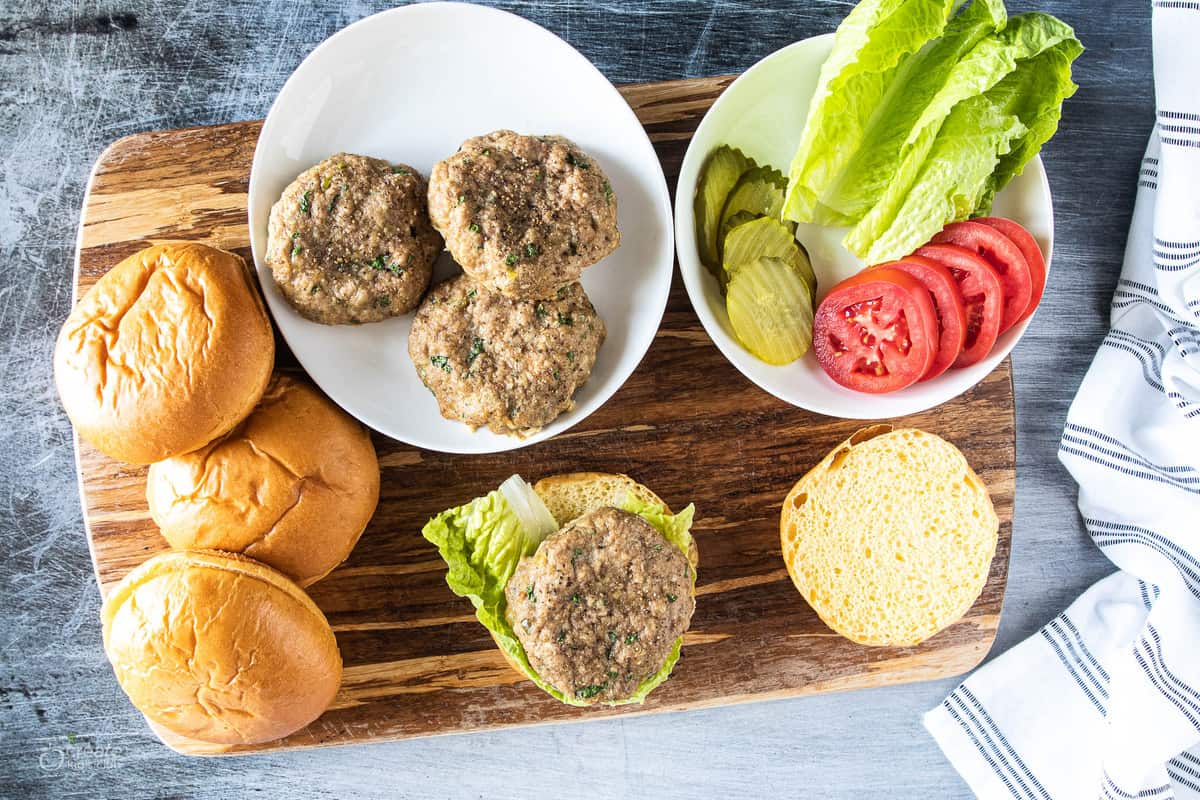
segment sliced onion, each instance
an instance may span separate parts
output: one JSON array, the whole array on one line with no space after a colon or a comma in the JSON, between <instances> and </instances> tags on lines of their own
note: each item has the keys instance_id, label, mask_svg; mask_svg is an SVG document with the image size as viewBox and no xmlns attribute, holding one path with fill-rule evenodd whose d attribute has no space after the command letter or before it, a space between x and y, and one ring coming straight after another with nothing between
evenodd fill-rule
<instances>
[{"instance_id":1,"label":"sliced onion","mask_svg":"<svg viewBox=\"0 0 1200 800\"><path fill-rule=\"evenodd\" d=\"M539 543L547 536L557 531L559 526L542 500L528 483L519 475L514 474L500 485L499 490L519 520L524 531L535 544Z\"/></svg>"}]
</instances>

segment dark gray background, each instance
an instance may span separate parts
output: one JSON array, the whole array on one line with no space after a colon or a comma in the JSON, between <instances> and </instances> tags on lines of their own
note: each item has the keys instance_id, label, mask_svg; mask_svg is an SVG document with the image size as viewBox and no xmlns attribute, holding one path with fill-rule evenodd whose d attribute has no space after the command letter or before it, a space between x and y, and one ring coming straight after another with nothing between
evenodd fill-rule
<instances>
[{"instance_id":1,"label":"dark gray background","mask_svg":"<svg viewBox=\"0 0 1200 800\"><path fill-rule=\"evenodd\" d=\"M67 313L78 214L89 169L104 147L119 136L147 130L261 118L289 73L317 43L354 20L389 6L384 2L296 2L248 0L33 2L2 0L0 9L0 492L0 797L73 797L411 796L416 797L692 796L918 797L967 795L967 790L920 725L920 715L954 686L949 681L671 715L237 759L187 760L161 747L118 688L101 650L98 594L82 528L69 427L54 394L50 365L53 338ZM1149 1L1047 0L1040 7L1074 24L1088 50L1076 65L1080 92L1067 103L1061 131L1044 152L1056 204L1057 244L1044 305L1014 355L1018 413L1018 490L1009 588L995 654L1033 632L1111 567L1082 531L1072 481L1056 460L1057 439L1070 401L1106 328L1108 300L1118 274L1142 151L1153 122ZM554 0L541 3L494 3L543 24L576 46L616 83L734 73L789 42L833 29L853 3L718 0L637 2ZM1012 13L1036 7L1013 0Z\"/></svg>"}]
</instances>

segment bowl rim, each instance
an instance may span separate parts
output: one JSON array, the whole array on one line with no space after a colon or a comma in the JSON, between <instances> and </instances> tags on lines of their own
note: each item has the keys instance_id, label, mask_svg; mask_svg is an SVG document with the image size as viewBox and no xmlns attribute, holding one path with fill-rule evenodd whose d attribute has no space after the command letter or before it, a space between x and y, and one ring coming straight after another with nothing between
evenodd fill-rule
<instances>
[{"instance_id":1,"label":"bowl rim","mask_svg":"<svg viewBox=\"0 0 1200 800\"><path fill-rule=\"evenodd\" d=\"M874 398L878 405L889 405L888 409L875 409L881 413L860 413L853 409L832 409L820 403L804 404L783 395L782 391L744 370L738 360L755 357L724 331L705 297L704 282L713 278L700 262L695 242L695 222L692 206L699 170L695 171L689 184L685 186L682 180L696 160L708 155L698 153L696 142L738 90L753 75L795 50L819 46L834 39L835 32L827 32L796 41L765 56L732 81L705 113L688 143L680 168L674 204L676 253L682 278L691 304L711 341L741 375L759 388L791 406L833 418L871 420L898 417L930 410L959 397L979 384L1007 358L1024 335L1040 307L1004 334L1014 334L1003 347L994 347L982 363L995 362L963 388L932 402L912 401L904 389L885 394L870 394L839 387L850 398ZM1055 236L1053 196L1040 152L1022 170L1038 181L1045 200L1048 223L1044 253L1048 282L1051 271Z\"/></svg>"},{"instance_id":2,"label":"bowl rim","mask_svg":"<svg viewBox=\"0 0 1200 800\"><path fill-rule=\"evenodd\" d=\"M275 199L258 200L264 189L256 189L269 155L265 142L276 126L283 124L278 112L284 97L305 79L300 76L306 66L319 60L326 52L363 29L393 18L418 14L470 13L524 27L547 41L549 45L565 47L564 56L601 80L596 90L616 100L625 119L640 132L638 160L646 156L656 169L638 174L651 205L658 210L664 223L659 234L663 256L653 267L669 275L672 271L675 252L673 209L668 183L660 160L642 122L619 90L583 53L557 34L529 19L503 9L454 0L443 0L398 6L363 17L330 34L305 55L285 81L268 110L256 143L247 186L247 213L252 265L264 295L269 295L274 287L268 285L270 272L265 262L266 231L257 231L254 221L262 202L267 202L267 215ZM307 377L337 405L371 429L410 446L447 454L478 455L519 450L563 435L608 403L640 366L658 334L669 299L672 280L668 276L657 296L638 296L637 303L655 323L646 322L647 332L640 338L631 335L626 343L626 365L617 364L603 389L587 403L579 403L528 437L495 434L491 445L474 447L443 443L432 436L412 435L398 436L395 428L375 415L354 409L343 386L327 380L322 383L313 373L302 349L295 346L276 319L272 322ZM267 305L274 318L273 302L268 296ZM469 441L480 442L482 438L474 437ZM560 428L554 424L566 420Z\"/></svg>"}]
</instances>

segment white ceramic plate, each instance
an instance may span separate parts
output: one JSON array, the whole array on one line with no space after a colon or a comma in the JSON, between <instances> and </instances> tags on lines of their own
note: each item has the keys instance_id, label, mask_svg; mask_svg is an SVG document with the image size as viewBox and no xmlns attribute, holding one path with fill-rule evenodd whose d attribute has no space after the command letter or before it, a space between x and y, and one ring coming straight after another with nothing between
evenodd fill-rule
<instances>
[{"instance_id":1,"label":"white ceramic plate","mask_svg":"<svg viewBox=\"0 0 1200 800\"><path fill-rule=\"evenodd\" d=\"M398 440L427 449L458 453L496 452L530 445L565 431L602 405L628 378L652 342L666 304L671 279L673 248L669 195L660 163L637 117L614 87L580 53L546 30L520 17L485 7L456 3L430 3L393 9L356 22L318 46L289 78L267 117L255 153L249 187L250 238L260 281L276 325L306 371L334 401L371 427ZM557 133L571 138L602 165L618 197L621 246L613 255L586 270L582 283L609 330L591 377L575 396L576 408L526 440L498 435L441 418L434 398L419 380L406 348L412 315L361 326L327 326L307 321L293 310L276 288L264 260L270 207L299 172L341 150L411 164L427 175L435 162L455 152L465 138L503 128L529 133ZM433 278L436 282L459 270L444 253Z\"/></svg>"},{"instance_id":2,"label":"white ceramic plate","mask_svg":"<svg viewBox=\"0 0 1200 800\"><path fill-rule=\"evenodd\" d=\"M821 66L832 48L832 33L798 42L765 58L730 85L707 113L691 142L683 162L676 195L676 238L682 275L692 303L707 332L725 356L750 380L787 403L830 416L860 419L880 419L915 413L949 401L978 383L1007 356L1030 323L1026 319L1002 335L990 355L972 367L950 370L938 377L894 393L877 396L844 389L827 376L810 353L790 365L779 367L762 363L741 346L732 331L716 279L699 263L692 205L698 173L707 155L720 144L734 145L758 161L786 171L798 144ZM996 196L993 214L1020 221L1039 242L1049 268L1053 236L1053 216L1049 186L1040 157L1034 159L1020 176ZM818 302L829 288L867 266L840 245L847 229L800 225L796 236L808 249L818 280Z\"/></svg>"}]
</instances>

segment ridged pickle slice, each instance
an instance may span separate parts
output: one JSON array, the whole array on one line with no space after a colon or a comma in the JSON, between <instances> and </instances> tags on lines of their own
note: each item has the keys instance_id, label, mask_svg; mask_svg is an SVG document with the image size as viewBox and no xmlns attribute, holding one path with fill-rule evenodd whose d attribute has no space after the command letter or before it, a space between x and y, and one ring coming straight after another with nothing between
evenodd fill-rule
<instances>
[{"instance_id":1,"label":"ridged pickle slice","mask_svg":"<svg viewBox=\"0 0 1200 800\"><path fill-rule=\"evenodd\" d=\"M779 218L783 205L786 188L786 180L780 172L770 167L755 167L742 175L728 196L721 217L721 227L728 230L727 222L733 217L741 212L748 212L757 217Z\"/></svg>"},{"instance_id":2,"label":"ridged pickle slice","mask_svg":"<svg viewBox=\"0 0 1200 800\"><path fill-rule=\"evenodd\" d=\"M724 246L730 232L740 226L754 221L759 218L756 214L748 211L741 211L722 221L718 242L718 254L721 265L725 264L724 251ZM720 274L723 270L718 268L717 275L724 283L724 276Z\"/></svg>"},{"instance_id":3,"label":"ridged pickle slice","mask_svg":"<svg viewBox=\"0 0 1200 800\"><path fill-rule=\"evenodd\" d=\"M811 347L814 313L808 286L791 264L781 258L759 257L740 266L732 275L727 288L726 303L728 316L735 334L744 347L765 363L781 366L792 362L804 355Z\"/></svg>"},{"instance_id":4,"label":"ridged pickle slice","mask_svg":"<svg viewBox=\"0 0 1200 800\"><path fill-rule=\"evenodd\" d=\"M719 253L722 215L727 199L744 173L755 168L756 164L741 151L723 144L711 153L701 171L694 202L694 211L698 248L701 260L714 274L719 274L721 263Z\"/></svg>"},{"instance_id":5,"label":"ridged pickle slice","mask_svg":"<svg viewBox=\"0 0 1200 800\"><path fill-rule=\"evenodd\" d=\"M817 283L816 277L806 252L796 239L789 225L785 224L774 218L763 217L735 227L725 238L723 252L723 266L727 276L736 273L741 266L759 257L778 258L790 264L805 282L809 291L810 305L814 304Z\"/></svg>"}]
</instances>

